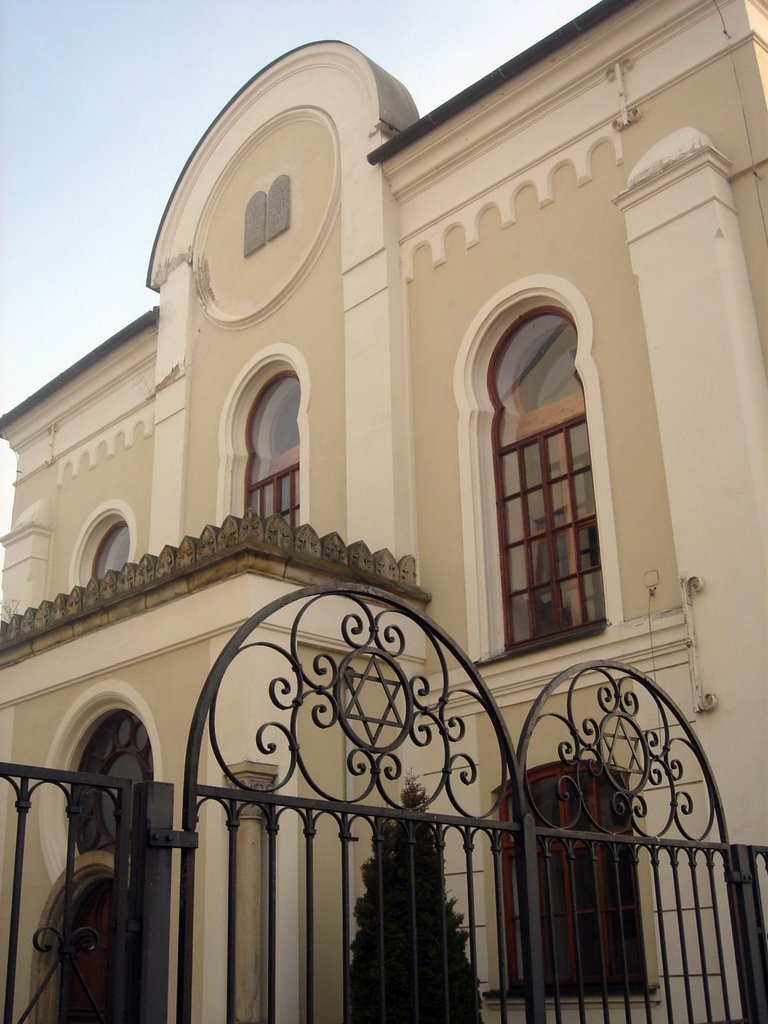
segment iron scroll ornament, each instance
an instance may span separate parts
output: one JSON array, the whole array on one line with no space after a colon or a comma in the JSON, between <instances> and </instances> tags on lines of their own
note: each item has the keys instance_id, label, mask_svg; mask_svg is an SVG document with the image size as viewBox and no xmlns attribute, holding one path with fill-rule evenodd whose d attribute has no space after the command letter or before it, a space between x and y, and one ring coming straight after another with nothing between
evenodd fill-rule
<instances>
[{"instance_id":1,"label":"iron scroll ornament","mask_svg":"<svg viewBox=\"0 0 768 1024\"><path fill-rule=\"evenodd\" d=\"M613 831L595 817L587 792L590 778L601 778L610 797L610 815L630 825L633 835L656 839L676 835L685 840L699 842L708 838L716 825L719 842L728 842L725 816L712 769L697 737L678 705L648 676L619 662L593 661L574 666L558 674L542 690L526 718L517 752L523 776L527 801L537 819L546 827L563 828L562 818L554 822L536 802L527 770L537 763L532 744L537 730L546 735L545 748L558 753L560 776L554 793L559 811L566 807L566 828L602 832ZM560 731L559 742L552 739Z\"/></svg>"},{"instance_id":2,"label":"iron scroll ornament","mask_svg":"<svg viewBox=\"0 0 768 1024\"><path fill-rule=\"evenodd\" d=\"M520 776L506 726L489 690L467 655L430 619L388 593L363 585L309 587L274 601L248 619L232 637L215 662L202 689L193 718L187 748L184 789L184 828L195 829L197 810L197 781L205 725L216 762L231 785L246 792L252 787L230 769L217 728L217 711L227 671L241 658L260 654L281 664L283 670L256 680L275 715L255 727L255 746L260 756L276 758L280 764L278 776L265 792L276 794L298 779L322 799L341 806L358 807L369 798L400 811L399 785L410 765L402 759L407 748L420 752L430 747L430 779L434 780L427 799L427 807L442 797L463 817L483 818L495 814L508 784L520 794ZM300 736L309 728L326 732L340 730L346 746L344 779L334 785L314 771ZM482 793L491 793L491 806L478 810L481 789L477 756L467 747L466 710L485 713L492 726L497 748L498 777L483 780ZM336 622L336 634L314 642L315 653L308 652L317 632L308 622L324 601ZM259 630L271 620L287 638L284 643L275 642L275 630ZM426 656L432 664L429 675L411 669L422 666ZM298 609L287 622L285 613L298 604ZM492 752L484 751L484 761L492 762ZM464 705L461 715L454 708L458 700ZM473 803L471 813L465 802L469 796Z\"/></svg>"}]
</instances>

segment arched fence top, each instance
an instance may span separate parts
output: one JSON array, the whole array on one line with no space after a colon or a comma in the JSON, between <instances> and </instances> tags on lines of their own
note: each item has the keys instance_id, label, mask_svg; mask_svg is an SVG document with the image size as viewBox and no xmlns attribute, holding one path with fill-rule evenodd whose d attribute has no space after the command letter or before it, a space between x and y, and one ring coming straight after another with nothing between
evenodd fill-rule
<instances>
[{"instance_id":1,"label":"arched fence top","mask_svg":"<svg viewBox=\"0 0 768 1024\"><path fill-rule=\"evenodd\" d=\"M402 810L400 790L415 761L427 791L427 808L479 819L495 815L510 786L518 798L522 791L514 751L505 724L488 687L466 654L437 624L393 595L361 584L309 587L274 601L249 618L228 641L213 666L200 693L188 739L184 786L184 828L195 828L202 747L206 727L215 761L230 785L242 791L255 787L231 766L242 759L242 744L246 738L256 756L276 763L274 782L259 781L258 789L290 799L300 793L352 808L368 802ZM229 750L234 712L246 702L255 726ZM467 732L477 724L478 711L482 713L482 742ZM224 708L230 678L237 696ZM482 767L477 752L482 745Z\"/></svg>"},{"instance_id":2,"label":"arched fence top","mask_svg":"<svg viewBox=\"0 0 768 1024\"><path fill-rule=\"evenodd\" d=\"M616 661L591 661L564 670L546 685L532 706L523 727L517 751L527 801L539 823L546 827L611 832L606 820L624 822L625 829L635 835L657 839L676 838L697 843L709 839L728 842L725 816L712 769L697 737L680 708L649 676ZM533 768L548 763L557 778L554 801L547 808L538 801L531 782ZM607 814L600 818L590 797L591 780L598 780Z\"/></svg>"}]
</instances>

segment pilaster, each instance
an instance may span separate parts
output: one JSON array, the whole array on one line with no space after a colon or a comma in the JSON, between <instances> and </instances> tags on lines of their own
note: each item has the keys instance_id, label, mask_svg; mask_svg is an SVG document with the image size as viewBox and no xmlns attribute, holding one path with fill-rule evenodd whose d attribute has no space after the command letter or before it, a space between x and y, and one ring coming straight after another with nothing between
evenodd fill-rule
<instances>
[{"instance_id":1,"label":"pilaster","mask_svg":"<svg viewBox=\"0 0 768 1024\"><path fill-rule=\"evenodd\" d=\"M632 265L638 280L657 410L680 579L697 577L701 585L694 596L701 687L720 699L715 715L733 716L733 733L745 744L763 745L760 726L765 713L766 613L768 601L766 541L766 375L726 159L702 133L688 127L668 137L648 152L631 173L628 188L614 200L625 215Z\"/></svg>"}]
</instances>

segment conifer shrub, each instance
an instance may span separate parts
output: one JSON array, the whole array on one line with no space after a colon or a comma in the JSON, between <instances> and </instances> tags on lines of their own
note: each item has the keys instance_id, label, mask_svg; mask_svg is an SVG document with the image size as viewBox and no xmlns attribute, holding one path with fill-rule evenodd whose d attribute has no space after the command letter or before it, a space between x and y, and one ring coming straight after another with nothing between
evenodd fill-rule
<instances>
[{"instance_id":1,"label":"conifer shrub","mask_svg":"<svg viewBox=\"0 0 768 1024\"><path fill-rule=\"evenodd\" d=\"M381 842L373 844L374 853L362 866L363 891L354 908L357 931L351 946L351 995L353 1024L378 1024L380 971L383 962L386 991L386 1024L411 1024L414 992L412 981L412 887L415 900L419 1024L468 1024L474 1020L474 1006L479 994L467 955L468 934L463 925L463 915L455 909L456 898L446 897L441 886L440 857L435 827L425 822L389 820L383 825ZM404 808L421 811L426 807L426 792L415 775L408 773L400 799ZM380 857L383 894L383 958L379 949L378 862ZM410 844L413 848L413 888L409 881ZM445 1006L446 972L450 1013Z\"/></svg>"}]
</instances>

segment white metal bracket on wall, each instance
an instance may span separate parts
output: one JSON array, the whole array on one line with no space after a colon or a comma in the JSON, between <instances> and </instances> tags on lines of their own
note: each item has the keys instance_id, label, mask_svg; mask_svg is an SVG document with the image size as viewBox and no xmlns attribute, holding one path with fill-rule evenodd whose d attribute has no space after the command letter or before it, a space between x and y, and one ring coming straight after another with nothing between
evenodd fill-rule
<instances>
[{"instance_id":1,"label":"white metal bracket on wall","mask_svg":"<svg viewBox=\"0 0 768 1024\"><path fill-rule=\"evenodd\" d=\"M632 66L632 60L625 59L617 62L606 71L606 80L616 83L620 107L619 115L612 122L612 127L617 131L621 131L641 118L641 112L638 106L629 106L625 74Z\"/></svg>"}]
</instances>

